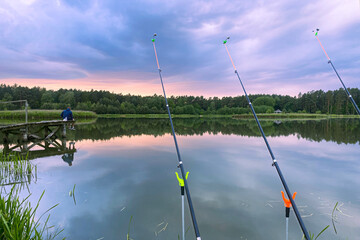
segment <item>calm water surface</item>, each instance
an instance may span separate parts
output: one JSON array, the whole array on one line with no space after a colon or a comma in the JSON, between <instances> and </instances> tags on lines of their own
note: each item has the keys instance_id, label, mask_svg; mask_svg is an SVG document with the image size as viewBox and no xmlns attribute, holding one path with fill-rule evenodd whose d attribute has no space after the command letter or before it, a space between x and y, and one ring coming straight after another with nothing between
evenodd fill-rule
<instances>
[{"instance_id":1,"label":"calm water surface","mask_svg":"<svg viewBox=\"0 0 360 240\"><path fill-rule=\"evenodd\" d=\"M130 233L131 239L176 239L181 232L181 203L180 190L175 174L177 170L177 160L168 120L119 119L115 120L99 119L94 123L77 126L77 130L69 134L66 145L75 142L76 153L72 156L56 155L32 160L38 167L38 179L29 186L32 195L30 199L35 202L42 192L46 191L38 212L40 213L59 202L58 207L51 211L51 223L65 228L62 235L70 239L126 239L131 215ZM285 239L285 211L281 196L282 186L257 127L253 121L225 120L174 119L178 140L185 168L190 172L188 180L202 239ZM262 122L270 144L291 190L297 192L296 201L308 230L317 233L330 224L321 239L360 239L360 180L359 147L360 120L299 121L279 122L267 121ZM289 225L290 239L301 239L302 235L294 214L291 212ZM186 208L187 239L195 239L190 216ZM337 201L342 212L337 211L336 235L332 227L331 214ZM69 193L75 184L76 206Z\"/></svg>"}]
</instances>

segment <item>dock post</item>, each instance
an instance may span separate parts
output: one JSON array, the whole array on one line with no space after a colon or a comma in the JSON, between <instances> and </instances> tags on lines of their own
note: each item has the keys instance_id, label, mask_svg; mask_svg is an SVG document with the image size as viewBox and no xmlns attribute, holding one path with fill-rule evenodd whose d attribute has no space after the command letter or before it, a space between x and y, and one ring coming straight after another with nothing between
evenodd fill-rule
<instances>
[{"instance_id":1,"label":"dock post","mask_svg":"<svg viewBox=\"0 0 360 240\"><path fill-rule=\"evenodd\" d=\"M44 140L45 148L45 150L48 150L50 145L50 144L48 140Z\"/></svg>"},{"instance_id":2,"label":"dock post","mask_svg":"<svg viewBox=\"0 0 360 240\"><path fill-rule=\"evenodd\" d=\"M8 132L4 132L3 142L6 144L10 143L9 142L9 138L8 140L9 136L9 133Z\"/></svg>"},{"instance_id":3,"label":"dock post","mask_svg":"<svg viewBox=\"0 0 360 240\"><path fill-rule=\"evenodd\" d=\"M28 123L28 103L26 99L25 102L25 123Z\"/></svg>"},{"instance_id":4,"label":"dock post","mask_svg":"<svg viewBox=\"0 0 360 240\"><path fill-rule=\"evenodd\" d=\"M44 140L49 134L49 128L45 126L44 129Z\"/></svg>"},{"instance_id":5,"label":"dock post","mask_svg":"<svg viewBox=\"0 0 360 240\"><path fill-rule=\"evenodd\" d=\"M67 149L66 142L67 144L66 139L63 138L61 141L62 142L61 149L63 151L65 151Z\"/></svg>"},{"instance_id":6,"label":"dock post","mask_svg":"<svg viewBox=\"0 0 360 240\"><path fill-rule=\"evenodd\" d=\"M63 124L63 126L62 137L66 138L66 124Z\"/></svg>"},{"instance_id":7,"label":"dock post","mask_svg":"<svg viewBox=\"0 0 360 240\"><path fill-rule=\"evenodd\" d=\"M4 146L3 153L8 153L9 151L9 143L7 138L4 138Z\"/></svg>"},{"instance_id":8,"label":"dock post","mask_svg":"<svg viewBox=\"0 0 360 240\"><path fill-rule=\"evenodd\" d=\"M24 142L22 145L22 147L21 151L23 154L24 156L28 150L28 142Z\"/></svg>"},{"instance_id":9,"label":"dock post","mask_svg":"<svg viewBox=\"0 0 360 240\"><path fill-rule=\"evenodd\" d=\"M26 142L28 139L27 129L26 128L24 129L20 129L20 133L22 134L22 140Z\"/></svg>"}]
</instances>

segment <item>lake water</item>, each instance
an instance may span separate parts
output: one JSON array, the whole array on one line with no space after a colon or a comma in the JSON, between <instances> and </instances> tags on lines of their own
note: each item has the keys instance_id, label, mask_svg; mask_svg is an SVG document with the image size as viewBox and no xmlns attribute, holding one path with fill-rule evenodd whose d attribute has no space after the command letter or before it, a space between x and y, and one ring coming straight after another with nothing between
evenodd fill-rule
<instances>
[{"instance_id":1,"label":"lake water","mask_svg":"<svg viewBox=\"0 0 360 240\"><path fill-rule=\"evenodd\" d=\"M125 239L129 229L131 239L177 239L181 231L181 202L180 189L175 175L178 163L168 119L99 119L94 123L78 125L76 131L71 131L65 143L68 148L71 141L77 151L73 154L48 156L31 160L38 166L37 181L30 184L31 199L34 203L45 189L38 213L42 213L55 204L60 203L51 213L50 223L65 229L61 235L73 240L90 239ZM285 210L281 196L282 185L254 120L219 119L215 120L189 119L175 119L174 123L185 170L190 172L188 181L202 239L206 240L233 239L285 239ZM296 202L308 230L317 234L326 226L331 225L319 239L360 239L360 180L359 147L360 119L334 119L318 121L261 121L266 135L291 191L297 191ZM289 225L289 239L301 239L302 234L292 210ZM196 239L187 205L186 216L187 239ZM337 235L334 231L331 213L337 201L340 212L335 210ZM76 205L69 193L75 186Z\"/></svg>"}]
</instances>

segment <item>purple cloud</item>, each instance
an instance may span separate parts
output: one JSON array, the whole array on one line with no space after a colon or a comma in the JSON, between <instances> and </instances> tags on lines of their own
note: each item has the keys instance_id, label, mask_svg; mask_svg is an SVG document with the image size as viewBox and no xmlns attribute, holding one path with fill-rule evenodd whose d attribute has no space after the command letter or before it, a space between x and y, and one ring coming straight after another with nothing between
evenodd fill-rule
<instances>
[{"instance_id":1,"label":"purple cloud","mask_svg":"<svg viewBox=\"0 0 360 240\"><path fill-rule=\"evenodd\" d=\"M168 93L178 95L186 94L219 95L242 95L222 42L227 36L231 36L228 46L249 93L273 93L293 95L315 89L338 89L340 86L311 31L315 28L320 28L320 38L348 87L359 87L360 40L360 9L359 2L352 0L344 0L308 2L292 2L281 0L266 3L262 1L245 2L223 1L120 1L110 0L106 1L92 0L85 1L55 0L51 1L39 0L24 0L18 1L7 0L0 2L0 26L3 31L0 35L0 77L4 83L11 79L30 79L34 85L38 79L46 79L50 81L87 79L95 84L104 81L108 84L132 81L139 82L143 78L144 84L151 84L156 77L156 68L152 46L150 39L154 32L158 32L157 46L165 82L173 86L174 92ZM106 79L109 74L122 76L128 72L137 72L136 78ZM138 90L135 88L129 92L136 94ZM94 79L93 76L100 76L104 78Z\"/></svg>"}]
</instances>

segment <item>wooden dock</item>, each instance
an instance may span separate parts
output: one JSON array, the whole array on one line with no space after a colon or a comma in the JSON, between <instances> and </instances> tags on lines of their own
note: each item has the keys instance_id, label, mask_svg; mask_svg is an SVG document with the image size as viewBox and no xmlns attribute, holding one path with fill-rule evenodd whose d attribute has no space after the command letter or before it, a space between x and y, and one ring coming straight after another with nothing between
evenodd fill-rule
<instances>
[{"instance_id":1,"label":"wooden dock","mask_svg":"<svg viewBox=\"0 0 360 240\"><path fill-rule=\"evenodd\" d=\"M0 131L3 136L3 143L9 143L9 134L15 135L17 142L24 142L36 140L38 141L41 140L61 138L66 138L66 132L67 128L70 124L75 122L74 120L68 121L56 120L51 121L45 121L26 123L6 125L7 126L0 126Z\"/></svg>"},{"instance_id":2,"label":"wooden dock","mask_svg":"<svg viewBox=\"0 0 360 240\"><path fill-rule=\"evenodd\" d=\"M75 142L70 141L68 145L66 139L62 139L62 142L57 139L47 139L45 140L19 143L10 145L11 144L3 144L4 148L3 149L3 153L7 155L12 154L19 155L30 160L39 158L52 156L61 155L73 156L76 151Z\"/></svg>"},{"instance_id":3,"label":"wooden dock","mask_svg":"<svg viewBox=\"0 0 360 240\"><path fill-rule=\"evenodd\" d=\"M67 134L67 127L74 123L76 121L69 121L55 120L53 121L45 121L26 123L6 125L7 126L0 126L0 133L2 137L3 150L3 153L8 154L17 154L30 160L38 158L59 155L63 155L63 160L70 164L76 151L75 142L71 141L67 147L66 132Z\"/></svg>"}]
</instances>

